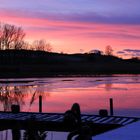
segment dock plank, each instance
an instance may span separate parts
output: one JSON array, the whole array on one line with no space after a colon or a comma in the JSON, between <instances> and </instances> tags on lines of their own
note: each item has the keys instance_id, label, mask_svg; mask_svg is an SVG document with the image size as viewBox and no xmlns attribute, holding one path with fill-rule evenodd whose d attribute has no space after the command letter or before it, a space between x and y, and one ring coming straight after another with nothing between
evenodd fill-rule
<instances>
[{"instance_id":1,"label":"dock plank","mask_svg":"<svg viewBox=\"0 0 140 140\"><path fill-rule=\"evenodd\" d=\"M5 127L3 128L14 127L14 123L15 124L20 122L23 129L30 125L28 124L31 120L32 124L32 125L36 125L39 129L46 129L50 131L54 130L57 131L65 131L70 130L63 124L64 122L64 113L44 113L26 112L13 113L11 112L0 112L0 125L3 126L5 125ZM81 114L81 118L82 124L84 124L88 122L92 123L94 128L98 130L103 128L102 132L103 131L108 130L126 125L138 121L136 120L140 120L140 118L131 117L113 116L105 116L95 115Z\"/></svg>"}]
</instances>

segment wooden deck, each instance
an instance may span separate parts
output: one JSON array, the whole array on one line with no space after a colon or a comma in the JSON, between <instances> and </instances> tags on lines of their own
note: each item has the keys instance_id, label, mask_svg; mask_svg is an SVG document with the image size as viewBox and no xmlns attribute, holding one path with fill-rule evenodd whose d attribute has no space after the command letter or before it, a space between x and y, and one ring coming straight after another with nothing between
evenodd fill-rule
<instances>
[{"instance_id":1,"label":"wooden deck","mask_svg":"<svg viewBox=\"0 0 140 140\"><path fill-rule=\"evenodd\" d=\"M54 131L72 131L77 128L75 128L67 126L63 123L64 115L63 113L36 113L22 112L18 113L6 112L0 112L0 130L11 129L26 129L30 127L31 128L35 128L39 130ZM92 135L100 133L123 126L124 126L137 121L140 120L140 118L131 117L113 116L108 116L104 117L97 115L90 115L82 114L81 117L82 121L82 125L89 124L90 124L94 131L94 134Z\"/></svg>"}]
</instances>

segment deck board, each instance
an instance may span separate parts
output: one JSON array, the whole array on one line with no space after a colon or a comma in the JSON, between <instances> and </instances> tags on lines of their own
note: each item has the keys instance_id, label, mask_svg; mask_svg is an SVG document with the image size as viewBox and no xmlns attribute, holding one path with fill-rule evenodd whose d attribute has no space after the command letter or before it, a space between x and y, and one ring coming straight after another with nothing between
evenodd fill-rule
<instances>
[{"instance_id":1,"label":"deck board","mask_svg":"<svg viewBox=\"0 0 140 140\"><path fill-rule=\"evenodd\" d=\"M64 132L66 127L67 129L67 126L63 127L62 125L64 117L64 113L44 113L26 112L13 113L11 112L0 112L0 125L3 126L6 124L6 128L10 127L14 127L11 125L13 125L20 122L22 127L26 127L24 126L29 124L27 123L30 121L32 122L33 120L33 124L34 126L34 122L37 126L37 127L42 128L49 130L54 130L58 131L61 130L61 126L63 131L64 129ZM104 131L106 130L104 129L109 129L117 127L120 127L137 121L140 120L140 118L132 117L113 116L104 116L94 115L82 114L81 117L82 123L84 123L84 124L88 122L93 123L94 128L95 127L99 127L101 130L103 126Z\"/></svg>"},{"instance_id":2,"label":"deck board","mask_svg":"<svg viewBox=\"0 0 140 140\"><path fill-rule=\"evenodd\" d=\"M0 119L15 120L21 120L19 119L23 120L35 118L36 121L56 121L60 120L59 121L63 119L64 118L64 114L60 113L32 113L22 112L18 113L4 112L0 112ZM120 116L122 117L114 116L107 116L103 117L98 115L86 115L82 114L81 116L81 120L84 122L89 121L91 121L95 123L100 123L107 124L111 123L118 124L126 125L128 123L135 122L135 121L140 119L140 118L132 117L124 117Z\"/></svg>"}]
</instances>

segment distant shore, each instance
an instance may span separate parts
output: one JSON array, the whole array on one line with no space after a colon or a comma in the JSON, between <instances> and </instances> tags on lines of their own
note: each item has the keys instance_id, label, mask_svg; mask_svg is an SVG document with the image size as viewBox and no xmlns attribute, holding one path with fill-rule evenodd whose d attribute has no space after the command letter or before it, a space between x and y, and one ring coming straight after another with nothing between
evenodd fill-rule
<instances>
[{"instance_id":1,"label":"distant shore","mask_svg":"<svg viewBox=\"0 0 140 140\"><path fill-rule=\"evenodd\" d=\"M113 71L108 70L104 71L104 69L99 70L99 71L94 69L93 71L89 70L91 71L86 71L86 72L82 70L83 71L75 71L77 72L72 71L70 72L66 71L61 72L56 70L55 72L53 69L53 72L47 71L49 69L44 69L44 67L42 67L44 66L38 68L40 69L43 69L43 72L37 68L28 67L28 70L23 70L22 72L21 68L19 71L19 67L17 67L15 68L17 69L11 70L11 67L9 67L0 72L0 79L5 78L37 78L54 77L93 77L105 75L104 76L119 74L140 74L140 70L137 70L127 71L123 69L120 69L116 71L114 70L115 71L111 70ZM13 69L13 66L12 68Z\"/></svg>"},{"instance_id":2,"label":"distant shore","mask_svg":"<svg viewBox=\"0 0 140 140\"><path fill-rule=\"evenodd\" d=\"M119 58L115 56L110 56L99 54L67 54L53 53L41 51L23 50L0 50L0 78L25 78L46 77L83 77L101 75L122 74L140 74L140 60L136 58L134 58L126 60Z\"/></svg>"}]
</instances>

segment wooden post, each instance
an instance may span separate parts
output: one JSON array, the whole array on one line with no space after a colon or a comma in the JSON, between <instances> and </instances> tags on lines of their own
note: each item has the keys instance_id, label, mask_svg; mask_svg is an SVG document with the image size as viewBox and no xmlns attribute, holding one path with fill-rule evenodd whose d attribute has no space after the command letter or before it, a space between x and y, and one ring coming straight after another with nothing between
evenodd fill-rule
<instances>
[{"instance_id":1,"label":"wooden post","mask_svg":"<svg viewBox=\"0 0 140 140\"><path fill-rule=\"evenodd\" d=\"M42 96L40 94L39 99L39 113L42 113Z\"/></svg>"},{"instance_id":2,"label":"wooden post","mask_svg":"<svg viewBox=\"0 0 140 140\"><path fill-rule=\"evenodd\" d=\"M11 104L11 109L12 113L19 113L20 111L20 106L18 105L13 104L12 106Z\"/></svg>"},{"instance_id":3,"label":"wooden post","mask_svg":"<svg viewBox=\"0 0 140 140\"><path fill-rule=\"evenodd\" d=\"M114 99L110 98L110 115L113 116L114 115L113 106L113 100Z\"/></svg>"},{"instance_id":4,"label":"wooden post","mask_svg":"<svg viewBox=\"0 0 140 140\"><path fill-rule=\"evenodd\" d=\"M100 109L99 111L99 115L103 117L109 116L108 115L108 111L105 109Z\"/></svg>"}]
</instances>

